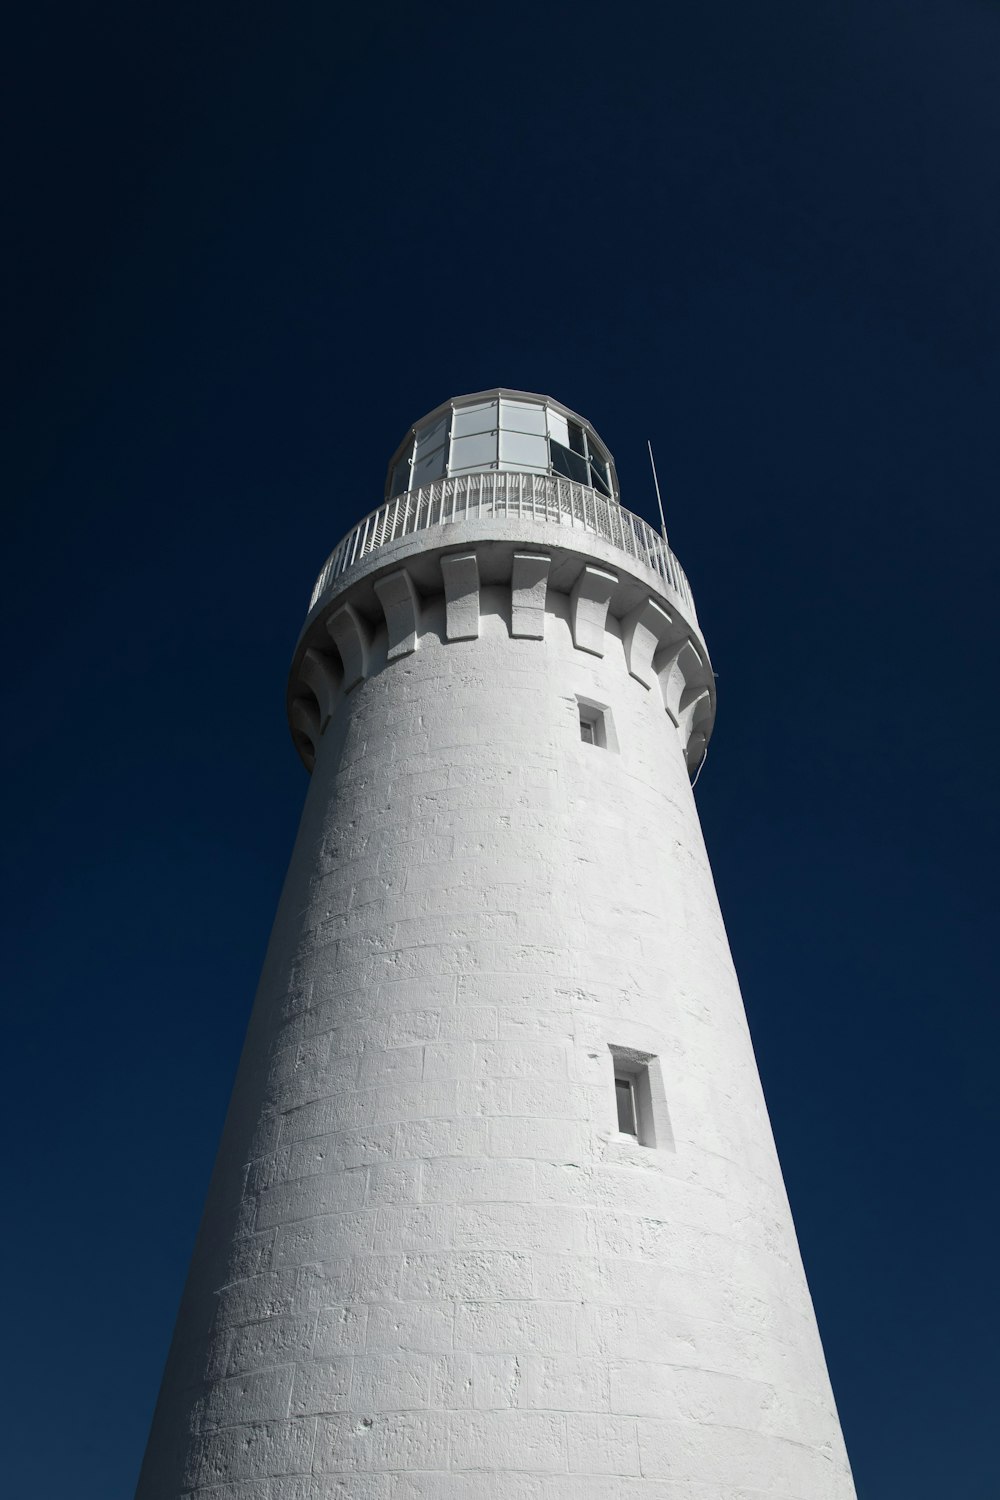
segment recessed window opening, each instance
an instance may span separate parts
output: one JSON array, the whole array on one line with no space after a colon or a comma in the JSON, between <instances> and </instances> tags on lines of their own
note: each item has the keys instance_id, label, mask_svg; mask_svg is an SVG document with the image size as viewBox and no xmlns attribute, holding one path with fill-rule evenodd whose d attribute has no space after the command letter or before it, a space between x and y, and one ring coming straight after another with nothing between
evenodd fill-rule
<instances>
[{"instance_id":1,"label":"recessed window opening","mask_svg":"<svg viewBox=\"0 0 1000 1500\"><path fill-rule=\"evenodd\" d=\"M614 1097L614 1114L609 1124L621 1141L631 1140L644 1147L673 1148L673 1137L659 1060L655 1055L632 1048L610 1044Z\"/></svg>"},{"instance_id":2,"label":"recessed window opening","mask_svg":"<svg viewBox=\"0 0 1000 1500\"><path fill-rule=\"evenodd\" d=\"M577 704L580 739L583 743L605 749L618 750L611 721L610 710L596 702L577 696Z\"/></svg>"}]
</instances>

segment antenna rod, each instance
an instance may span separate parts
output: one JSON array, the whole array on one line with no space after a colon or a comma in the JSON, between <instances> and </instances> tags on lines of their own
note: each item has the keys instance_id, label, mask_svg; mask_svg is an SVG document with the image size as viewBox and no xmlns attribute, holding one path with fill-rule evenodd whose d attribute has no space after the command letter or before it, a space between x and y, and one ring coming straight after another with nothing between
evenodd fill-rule
<instances>
[{"instance_id":1,"label":"antenna rod","mask_svg":"<svg viewBox=\"0 0 1000 1500\"><path fill-rule=\"evenodd\" d=\"M661 523L661 529L664 542L667 545L667 535L662 501L652 449L651 440L647 439L647 444L658 504Z\"/></svg>"}]
</instances>

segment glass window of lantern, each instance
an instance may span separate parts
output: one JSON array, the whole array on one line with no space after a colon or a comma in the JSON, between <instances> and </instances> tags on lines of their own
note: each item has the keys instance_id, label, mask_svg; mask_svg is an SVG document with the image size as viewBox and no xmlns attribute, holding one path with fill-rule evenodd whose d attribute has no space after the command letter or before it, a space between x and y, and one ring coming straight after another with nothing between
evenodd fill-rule
<instances>
[{"instance_id":1,"label":"glass window of lantern","mask_svg":"<svg viewBox=\"0 0 1000 1500\"><path fill-rule=\"evenodd\" d=\"M547 421L549 436L564 447L569 447L568 419L561 413L548 406L547 411Z\"/></svg>"},{"instance_id":2,"label":"glass window of lantern","mask_svg":"<svg viewBox=\"0 0 1000 1500\"><path fill-rule=\"evenodd\" d=\"M493 401L454 408L452 416L451 431L454 438L491 431L498 426L498 403Z\"/></svg>"},{"instance_id":3,"label":"glass window of lantern","mask_svg":"<svg viewBox=\"0 0 1000 1500\"><path fill-rule=\"evenodd\" d=\"M502 399L500 405L500 423L501 429L544 436L546 432L546 416L545 407L541 404L521 402Z\"/></svg>"},{"instance_id":4,"label":"glass window of lantern","mask_svg":"<svg viewBox=\"0 0 1000 1500\"><path fill-rule=\"evenodd\" d=\"M443 476L446 470L447 448L442 445L431 453L423 453L418 447L418 454L412 466L411 487L416 488Z\"/></svg>"},{"instance_id":5,"label":"glass window of lantern","mask_svg":"<svg viewBox=\"0 0 1000 1500\"><path fill-rule=\"evenodd\" d=\"M550 441L551 458L552 468L556 473L585 485L590 484L588 463L584 457L554 441Z\"/></svg>"},{"instance_id":6,"label":"glass window of lantern","mask_svg":"<svg viewBox=\"0 0 1000 1500\"><path fill-rule=\"evenodd\" d=\"M606 495L611 494L610 475L607 461L600 452L594 440L588 436L588 445L592 477L595 488Z\"/></svg>"},{"instance_id":7,"label":"glass window of lantern","mask_svg":"<svg viewBox=\"0 0 1000 1500\"><path fill-rule=\"evenodd\" d=\"M586 456L586 447L583 427L571 419L567 422L570 449L581 456Z\"/></svg>"},{"instance_id":8,"label":"glass window of lantern","mask_svg":"<svg viewBox=\"0 0 1000 1500\"><path fill-rule=\"evenodd\" d=\"M495 464L497 460L497 433L495 430L466 436L452 437L450 467L452 471L470 468L484 468Z\"/></svg>"},{"instance_id":9,"label":"glass window of lantern","mask_svg":"<svg viewBox=\"0 0 1000 1500\"><path fill-rule=\"evenodd\" d=\"M425 427L418 428L416 432L416 446L418 458L442 445L446 438L450 413L446 413L435 420Z\"/></svg>"},{"instance_id":10,"label":"glass window of lantern","mask_svg":"<svg viewBox=\"0 0 1000 1500\"><path fill-rule=\"evenodd\" d=\"M499 453L500 465L504 468L518 468L522 467L547 472L549 465L549 454L548 443L545 436L516 431L511 431L501 428Z\"/></svg>"},{"instance_id":11,"label":"glass window of lantern","mask_svg":"<svg viewBox=\"0 0 1000 1500\"><path fill-rule=\"evenodd\" d=\"M412 442L393 466L392 479L390 490L390 499L410 489L410 458L412 451Z\"/></svg>"}]
</instances>

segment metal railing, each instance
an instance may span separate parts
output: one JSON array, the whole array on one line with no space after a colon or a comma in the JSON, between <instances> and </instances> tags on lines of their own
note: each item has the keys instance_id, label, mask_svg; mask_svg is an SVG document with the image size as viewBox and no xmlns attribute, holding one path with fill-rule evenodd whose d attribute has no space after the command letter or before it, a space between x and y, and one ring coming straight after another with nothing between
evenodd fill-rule
<instances>
[{"instance_id":1,"label":"metal railing","mask_svg":"<svg viewBox=\"0 0 1000 1500\"><path fill-rule=\"evenodd\" d=\"M537 520L591 532L652 569L681 599L697 620L686 574L664 540L647 522L582 484L555 476L501 471L487 471L463 476L444 478L388 501L364 518L337 545L318 576L310 604L310 609L331 584L380 547L403 536L432 527L485 518Z\"/></svg>"}]
</instances>

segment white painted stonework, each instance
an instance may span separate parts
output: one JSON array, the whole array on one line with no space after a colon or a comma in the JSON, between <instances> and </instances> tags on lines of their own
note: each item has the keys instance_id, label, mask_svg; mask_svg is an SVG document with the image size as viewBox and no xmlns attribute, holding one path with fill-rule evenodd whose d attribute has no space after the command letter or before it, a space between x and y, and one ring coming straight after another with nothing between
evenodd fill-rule
<instances>
[{"instance_id":1,"label":"white painted stonework","mask_svg":"<svg viewBox=\"0 0 1000 1500\"><path fill-rule=\"evenodd\" d=\"M852 1500L854 1490L690 784L712 722L714 680L690 607L656 573L597 535L542 519L479 518L428 526L371 551L320 593L301 638L290 685L291 722L313 776L270 945L138 1489L139 1500L721 1500ZM646 1079L649 1145L617 1132L613 1050ZM581 703L601 715L605 744L581 741Z\"/></svg>"}]
</instances>

